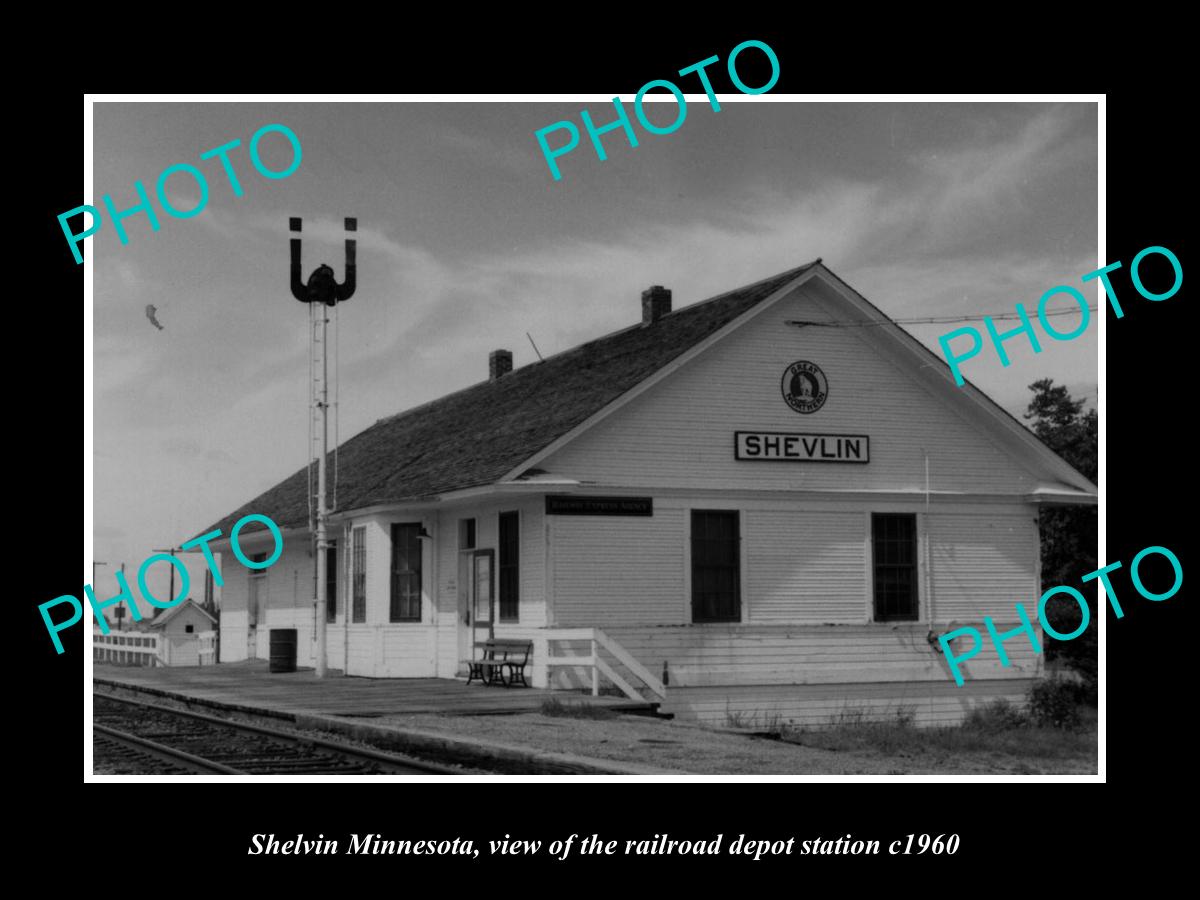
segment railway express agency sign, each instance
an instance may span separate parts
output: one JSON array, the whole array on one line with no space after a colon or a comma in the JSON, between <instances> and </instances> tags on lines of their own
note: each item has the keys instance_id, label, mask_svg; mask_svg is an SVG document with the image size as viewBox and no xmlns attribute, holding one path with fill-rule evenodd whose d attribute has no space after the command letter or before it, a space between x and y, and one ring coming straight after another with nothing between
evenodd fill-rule
<instances>
[{"instance_id":1,"label":"railway express agency sign","mask_svg":"<svg viewBox=\"0 0 1200 900\"><path fill-rule=\"evenodd\" d=\"M767 461L811 461L863 463L869 462L869 437L865 435L783 433L777 432L753 432L737 431L735 435L735 456L736 460Z\"/></svg>"}]
</instances>

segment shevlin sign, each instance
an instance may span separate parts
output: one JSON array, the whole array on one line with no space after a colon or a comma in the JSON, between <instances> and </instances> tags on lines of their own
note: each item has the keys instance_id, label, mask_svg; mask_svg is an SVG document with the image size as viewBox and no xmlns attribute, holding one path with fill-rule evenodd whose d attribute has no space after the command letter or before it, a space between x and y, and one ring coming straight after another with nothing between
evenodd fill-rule
<instances>
[{"instance_id":1,"label":"shevlin sign","mask_svg":"<svg viewBox=\"0 0 1200 900\"><path fill-rule=\"evenodd\" d=\"M740 432L735 432L735 458L739 460L847 462L869 463L869 437L864 435L805 434L770 432Z\"/></svg>"}]
</instances>

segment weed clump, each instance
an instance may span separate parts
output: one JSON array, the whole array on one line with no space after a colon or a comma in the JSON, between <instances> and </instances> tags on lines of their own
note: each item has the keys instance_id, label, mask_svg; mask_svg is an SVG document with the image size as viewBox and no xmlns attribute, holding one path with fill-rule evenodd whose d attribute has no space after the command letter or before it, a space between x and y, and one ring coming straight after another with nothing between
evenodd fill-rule
<instances>
[{"instance_id":1,"label":"weed clump","mask_svg":"<svg viewBox=\"0 0 1200 900\"><path fill-rule=\"evenodd\" d=\"M999 699L987 704L974 707L968 714L963 723L963 728L993 734L1028 727L1031 718L1024 712L1006 699Z\"/></svg>"}]
</instances>

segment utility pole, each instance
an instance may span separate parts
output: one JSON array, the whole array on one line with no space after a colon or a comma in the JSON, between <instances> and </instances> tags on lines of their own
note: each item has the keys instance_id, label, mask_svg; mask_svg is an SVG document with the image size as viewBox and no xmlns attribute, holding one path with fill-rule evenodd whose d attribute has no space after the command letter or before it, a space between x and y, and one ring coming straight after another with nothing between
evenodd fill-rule
<instances>
[{"instance_id":1,"label":"utility pole","mask_svg":"<svg viewBox=\"0 0 1200 900\"><path fill-rule=\"evenodd\" d=\"M328 516L326 463L328 454L328 308L349 299L356 287L356 240L348 236L345 241L345 281L340 284L336 282L332 267L321 264L305 283L302 278L301 253L301 237L292 237L290 241L291 264L290 283L292 294L299 301L310 305L312 381L310 385L310 415L315 418L317 476L316 497L309 492L310 527L315 533L316 555L315 614L316 650L315 676L325 678L327 667L326 637L327 582ZM290 231L298 235L302 229L302 219L292 216L289 220ZM345 232L352 233L357 231L357 219L347 217L344 221Z\"/></svg>"},{"instance_id":2,"label":"utility pole","mask_svg":"<svg viewBox=\"0 0 1200 900\"><path fill-rule=\"evenodd\" d=\"M123 630L123 621L125 613L124 607L120 604L119 604L113 609L118 619L118 631ZM126 584L124 576L125 572L125 563L121 562L121 583Z\"/></svg>"},{"instance_id":3,"label":"utility pole","mask_svg":"<svg viewBox=\"0 0 1200 900\"><path fill-rule=\"evenodd\" d=\"M175 588L175 565L170 565L170 588L168 597L169 601L174 601L175 597L174 586ZM168 549L163 549L155 548L152 552L159 553L166 553L174 558L177 549L173 547Z\"/></svg>"},{"instance_id":4,"label":"utility pole","mask_svg":"<svg viewBox=\"0 0 1200 900\"><path fill-rule=\"evenodd\" d=\"M92 563L92 574L91 585L93 590L97 590L96 577L96 567L99 565L108 565L108 563L103 561L94 561Z\"/></svg>"}]
</instances>

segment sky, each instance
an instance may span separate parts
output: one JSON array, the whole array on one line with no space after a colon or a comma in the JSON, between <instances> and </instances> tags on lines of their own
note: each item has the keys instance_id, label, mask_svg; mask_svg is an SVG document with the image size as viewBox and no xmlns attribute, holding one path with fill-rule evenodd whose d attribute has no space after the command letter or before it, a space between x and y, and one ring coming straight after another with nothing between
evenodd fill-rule
<instances>
[{"instance_id":1,"label":"sky","mask_svg":"<svg viewBox=\"0 0 1200 900\"><path fill-rule=\"evenodd\" d=\"M108 222L85 245L94 258L94 533L98 597L117 593L111 573L125 560L131 576L153 549L177 545L304 466L308 452L308 314L289 292L288 217L303 217L304 278L322 261L343 273L343 216L358 217L358 287L338 313L339 436L342 442L379 419L486 379L489 350L512 349L517 367L536 360L527 331L545 357L640 320L640 292L653 283L668 286L676 309L818 258L891 318L1011 313L1018 301L1033 312L1042 293L1098 268L1096 105L1052 103L808 103L721 96L719 113L700 95L690 99L682 126L667 136L638 131L634 149L619 130L602 136L608 159L599 161L579 120L584 108L599 126L616 117L603 101L463 103L98 103L94 105L93 206L109 193L117 210L136 205L135 180L151 192L163 169L184 162L205 172L208 204L192 219L160 215L157 232L140 213L125 220L126 246ZM990 349L964 365L965 376L1020 419L1034 381L1048 376L1094 407L1097 387L1097 329L1095 313L1085 334L1069 342L1049 341L1036 356L1023 338L1006 343L1012 364L1004 369ZM286 179L259 176L247 153L252 134L273 122L285 124L301 141L302 164ZM580 125L581 145L557 160L563 178L553 180L533 133L563 119ZM201 199L196 182L185 171L171 176L165 189L172 206L187 211ZM264 166L281 172L293 161L288 140L272 132L259 145ZM217 159L200 161L201 153L237 139L242 143L228 154L244 193L235 197ZM945 324L904 326L935 353ZM166 594L167 565L150 570L151 589ZM193 596L201 597L203 561L191 560ZM647 104L652 121L668 123L676 111L670 108ZM1069 333L1079 319L1063 315L1055 327ZM160 331L145 316L149 304L156 306ZM1084 293L1096 304L1096 281Z\"/></svg>"}]
</instances>

